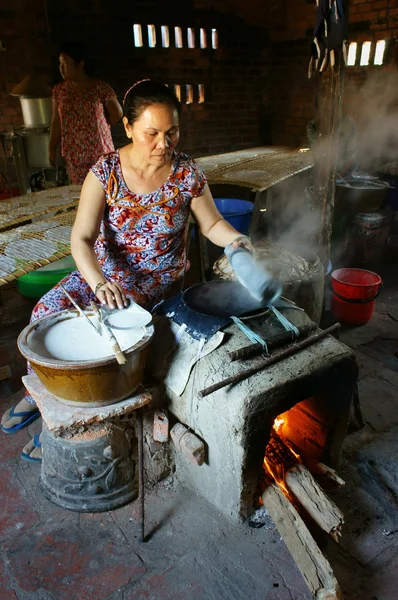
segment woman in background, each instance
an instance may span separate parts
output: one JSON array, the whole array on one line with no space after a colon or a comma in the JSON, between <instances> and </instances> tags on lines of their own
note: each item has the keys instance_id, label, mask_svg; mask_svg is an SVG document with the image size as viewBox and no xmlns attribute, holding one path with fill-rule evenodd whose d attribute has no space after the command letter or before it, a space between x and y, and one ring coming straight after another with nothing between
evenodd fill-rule
<instances>
[{"instance_id":1,"label":"woman in background","mask_svg":"<svg viewBox=\"0 0 398 600\"><path fill-rule=\"evenodd\" d=\"M59 69L64 81L53 88L53 115L50 131L49 154L50 163L55 167L57 147L61 141L61 153L65 160L70 179L73 184L82 184L88 172L101 155L114 151L110 127L119 121L122 116L122 109L116 97L114 90L107 84L99 80L90 77L84 52L78 43L66 43L60 48L59 57Z\"/></svg>"}]
</instances>

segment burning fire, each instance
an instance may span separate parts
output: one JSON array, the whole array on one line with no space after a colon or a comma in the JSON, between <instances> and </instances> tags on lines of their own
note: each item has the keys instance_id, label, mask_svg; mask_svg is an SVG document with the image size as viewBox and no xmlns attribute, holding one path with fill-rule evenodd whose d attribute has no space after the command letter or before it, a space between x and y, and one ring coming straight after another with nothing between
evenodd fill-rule
<instances>
[{"instance_id":1,"label":"burning fire","mask_svg":"<svg viewBox=\"0 0 398 600\"><path fill-rule=\"evenodd\" d=\"M274 421L269 442L266 448L264 459L264 469L279 486L288 498L290 495L285 483L285 469L290 467L294 462L301 461L300 455L296 453L289 443L286 436L288 424L287 413L278 416Z\"/></svg>"}]
</instances>

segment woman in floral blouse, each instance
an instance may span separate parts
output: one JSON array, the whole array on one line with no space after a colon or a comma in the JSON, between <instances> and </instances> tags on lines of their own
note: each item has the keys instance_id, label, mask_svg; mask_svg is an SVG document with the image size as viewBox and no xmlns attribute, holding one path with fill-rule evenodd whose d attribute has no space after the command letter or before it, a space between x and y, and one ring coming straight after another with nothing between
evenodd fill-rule
<instances>
[{"instance_id":1,"label":"woman in floral blouse","mask_svg":"<svg viewBox=\"0 0 398 600\"><path fill-rule=\"evenodd\" d=\"M110 127L122 118L122 109L112 88L107 84L99 80L92 78L87 74L83 50L76 44L69 43L61 47L59 57L60 71L64 81L53 88L53 115L50 132L49 153L50 163L55 166L57 145L61 142L61 153L65 160L72 184L82 184L89 170L101 155L114 150Z\"/></svg>"},{"instance_id":2,"label":"woman in floral blouse","mask_svg":"<svg viewBox=\"0 0 398 600\"><path fill-rule=\"evenodd\" d=\"M131 142L120 150L103 155L89 172L83 185L78 211L71 238L72 253L79 269L61 281L72 297L82 306L88 306L92 300L122 309L130 299L149 309L163 299L181 291L186 264L186 235L189 213L192 212L202 234L215 244L224 247L231 243L252 248L248 238L239 234L219 213L214 203L205 175L191 157L175 150L179 139L180 104L174 93L165 85L148 79L133 85L125 96L123 121L126 133ZM39 413L28 393L11 414L7 410L2 420L2 430L10 434L16 432ZM40 300L33 311L32 320L72 307L58 284ZM26 460L40 461L40 440L37 436L24 449L22 455Z\"/></svg>"}]
</instances>

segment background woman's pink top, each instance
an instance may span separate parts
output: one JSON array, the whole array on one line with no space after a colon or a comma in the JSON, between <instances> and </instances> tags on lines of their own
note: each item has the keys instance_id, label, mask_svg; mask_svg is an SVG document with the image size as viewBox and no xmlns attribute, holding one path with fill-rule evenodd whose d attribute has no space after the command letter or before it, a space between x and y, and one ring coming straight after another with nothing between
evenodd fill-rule
<instances>
[{"instance_id":1,"label":"background woman's pink top","mask_svg":"<svg viewBox=\"0 0 398 600\"><path fill-rule=\"evenodd\" d=\"M77 89L65 82L56 85L53 90L53 99L57 102L61 123L61 153L65 159L72 184L82 184L89 170L97 161L100 156L114 150L110 127L106 119L104 107L109 100L116 97L114 90L107 84L99 80L93 79L85 89Z\"/></svg>"}]
</instances>

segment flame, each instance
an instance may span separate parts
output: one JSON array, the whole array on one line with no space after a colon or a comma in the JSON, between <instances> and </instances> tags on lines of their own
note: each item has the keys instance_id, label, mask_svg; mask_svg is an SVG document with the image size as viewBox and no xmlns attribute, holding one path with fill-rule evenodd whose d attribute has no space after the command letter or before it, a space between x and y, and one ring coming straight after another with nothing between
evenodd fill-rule
<instances>
[{"instance_id":1,"label":"flame","mask_svg":"<svg viewBox=\"0 0 398 600\"><path fill-rule=\"evenodd\" d=\"M265 470L282 490L287 497L291 497L288 489L285 483L285 466L283 462L281 463L275 464L275 462L271 462L267 456L268 444L267 446L264 458L264 466ZM293 449L286 436L286 430L288 427L288 421L287 412L275 418L272 429L296 459L301 462L301 456Z\"/></svg>"}]
</instances>

